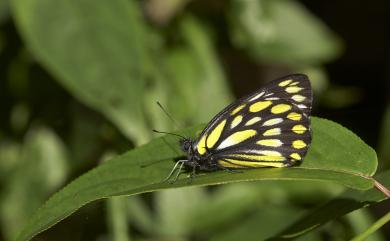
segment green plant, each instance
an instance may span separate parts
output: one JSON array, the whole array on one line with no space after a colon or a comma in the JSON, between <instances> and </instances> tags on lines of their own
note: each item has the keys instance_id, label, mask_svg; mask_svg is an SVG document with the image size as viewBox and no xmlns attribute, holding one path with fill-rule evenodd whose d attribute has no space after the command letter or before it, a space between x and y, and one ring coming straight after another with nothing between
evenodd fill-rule
<instances>
[{"instance_id":1,"label":"green plant","mask_svg":"<svg viewBox=\"0 0 390 241\"><path fill-rule=\"evenodd\" d=\"M203 3L184 0L154 1L116 0L99 2L91 0L2 0L0 4L0 23L1 93L0 170L1 190L0 209L1 233L5 240L28 240L40 233L43 240L62 240L61 233L48 228L64 225L69 239L77 235L77 214L95 231L85 234L86 239L110 238L114 240L137 240L154 238L160 240L285 240L289 239L308 240L361 240L370 233L372 240L385 240L382 233L373 233L389 220L388 214L376 221L365 208L387 199L375 187L390 186L386 148L381 148L378 174L376 152L351 131L337 123L313 116L313 143L302 165L298 167L254 169L234 174L221 171L198 175L191 184L184 175L174 184L162 182L173 166L173 160L183 156L175 136L153 136L151 129L170 130L174 124L155 106L155 100L161 101L179 121L193 127L176 131L194 138L210 118L233 99L232 87L251 89L260 86L254 74L240 78L240 84L227 81L232 78L227 67L232 58L241 64L235 71L242 75L248 65L265 75L278 77L290 72L304 72L310 76L317 100L338 108L356 101L359 95L347 88L333 92L323 66L339 56L343 48L338 37L296 0L230 0L207 11ZM14 25L23 42L14 41L16 33L9 30L9 22ZM389 129L385 118L383 133ZM388 143L385 133L380 143ZM103 211L106 218L98 216ZM95 230L103 224L106 228Z\"/></svg>"}]
</instances>

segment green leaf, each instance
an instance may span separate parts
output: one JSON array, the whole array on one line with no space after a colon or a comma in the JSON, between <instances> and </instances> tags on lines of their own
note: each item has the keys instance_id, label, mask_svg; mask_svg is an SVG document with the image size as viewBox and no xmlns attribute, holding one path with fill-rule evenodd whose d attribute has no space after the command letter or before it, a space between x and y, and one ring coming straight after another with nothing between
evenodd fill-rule
<instances>
[{"instance_id":1,"label":"green leaf","mask_svg":"<svg viewBox=\"0 0 390 241\"><path fill-rule=\"evenodd\" d=\"M207 28L207 26L203 26L200 21L195 18L188 16L182 20L180 29L189 49L191 56L196 63L198 74L197 89L196 96L197 94L196 101L192 102L197 104L197 114L202 117L209 117L211 120L213 113L214 115L231 101L231 94L226 83L226 78L221 64L218 59L216 49L213 43L212 34ZM204 108L199 108L199 106L208 106ZM214 97L218 95L218 99Z\"/></svg>"},{"instance_id":2,"label":"green leaf","mask_svg":"<svg viewBox=\"0 0 390 241\"><path fill-rule=\"evenodd\" d=\"M305 234L335 218L340 217L355 210L380 202L386 199L385 195L374 188L366 191L352 190L348 190L338 197L328 202L303 216L293 224L280 233L278 236L268 240L289 240L294 239ZM378 175L376 179L384 185L386 186L390 186L390 170L389 170Z\"/></svg>"},{"instance_id":3,"label":"green leaf","mask_svg":"<svg viewBox=\"0 0 390 241\"><path fill-rule=\"evenodd\" d=\"M14 170L16 168L18 168L18 166L20 159L20 153L22 149L22 147L20 144L6 140L1 135L0 148L0 182L2 183L6 181Z\"/></svg>"},{"instance_id":4,"label":"green leaf","mask_svg":"<svg viewBox=\"0 0 390 241\"><path fill-rule=\"evenodd\" d=\"M194 17L187 16L182 19L179 30L184 40L184 46L177 47L171 50L167 58L167 70L172 87L172 95L176 96L182 101L177 101L177 98L171 98L170 107L175 110L179 110L179 114L180 119L189 119L188 123L198 123L212 118L212 115L217 113L225 106L231 102L231 94L227 86L226 79L222 66L218 59L212 36L209 32L207 27ZM218 98L214 98L217 94Z\"/></svg>"},{"instance_id":5,"label":"green leaf","mask_svg":"<svg viewBox=\"0 0 390 241\"><path fill-rule=\"evenodd\" d=\"M165 130L172 128L172 121L163 114L161 110L155 103L149 100L159 100L169 110L175 110L175 119L180 120L180 123L185 123L191 125L209 120L215 114L232 101L231 94L228 88L222 66L218 58L215 47L215 42L206 25L193 16L186 16L181 19L177 32L178 38L183 39L178 46L171 47L165 52L163 56L156 54L154 66L154 70L158 73L154 79L154 83L147 89L147 95L145 101L146 110L154 128ZM161 64L161 58L165 59ZM218 94L218 98L214 97Z\"/></svg>"},{"instance_id":6,"label":"green leaf","mask_svg":"<svg viewBox=\"0 0 390 241\"><path fill-rule=\"evenodd\" d=\"M329 182L311 182L299 181L281 180L277 182L243 182L220 186L212 192L203 192L197 188L176 189L158 192L154 197L156 210L158 214L160 223L155 223L153 227L161 229L159 237L168 235L171 240L179 237L200 236L218 236L219 231L224 230L222 236L228 235L225 230L230 230L234 233L233 229L237 228L237 220L241 220L238 229L244 232L249 231L251 227L242 221L243 218L248 219L247 215L262 209L259 213L262 213L264 209L269 210L277 206L278 209L292 209L284 206L293 203L304 203L305 206L309 206L327 199L339 193L346 188L341 185ZM290 217L283 217L288 218L289 222L284 221L280 227L286 227L296 219ZM276 235L281 229L274 228L273 232L264 237ZM252 234L259 240L261 236L259 232ZM242 238L247 241L250 238ZM263 223L262 227L267 230ZM244 225L246 228L239 228ZM138 213L138 210L132 210ZM158 197L165 197L162 199Z\"/></svg>"},{"instance_id":7,"label":"green leaf","mask_svg":"<svg viewBox=\"0 0 390 241\"><path fill-rule=\"evenodd\" d=\"M120 241L131 241L132 239L129 231L128 224L127 211L126 213L127 208L127 204L128 198L126 197L114 197L106 201L107 209L107 214L108 218L107 222L109 227L110 237L111 240Z\"/></svg>"},{"instance_id":8,"label":"green leaf","mask_svg":"<svg viewBox=\"0 0 390 241\"><path fill-rule=\"evenodd\" d=\"M348 214L346 217L351 226L351 227L353 234L361 233L367 230L367 226L368 227L372 226L375 222L375 218L368 209L359 209ZM385 241L386 239L384 236L384 234L380 232L375 232L377 233L371 233L370 237L370 241Z\"/></svg>"},{"instance_id":9,"label":"green leaf","mask_svg":"<svg viewBox=\"0 0 390 241\"><path fill-rule=\"evenodd\" d=\"M275 205L261 208L253 212L251 212L245 215L245 218L240 219L239 222L234 223L233 225L224 232L222 232L214 236L211 240L214 241L232 241L236 240L255 241L263 240L270 236L274 234L275 230L279 230L287 226L294 218L302 212L298 209L296 207L283 205ZM304 239L309 241L320 240L317 233L316 237L313 233L309 239Z\"/></svg>"},{"instance_id":10,"label":"green leaf","mask_svg":"<svg viewBox=\"0 0 390 241\"><path fill-rule=\"evenodd\" d=\"M312 117L313 141L308 154L301 166L292 168L267 168L246 170L241 173L234 174L222 171L200 174L190 184L185 176L173 184L160 182L167 176L173 166L172 159L182 155L175 136L166 136L156 139L145 145L130 151L121 156L116 157L78 178L52 197L36 214L25 227L17 240L27 240L65 218L82 206L90 202L98 199L121 195L130 195L177 187L212 185L243 181L266 180L298 180L331 181L343 184L349 187L359 189L370 189L374 183L366 177L374 174L377 164L375 152L360 139L350 131L335 123L324 119ZM180 133L188 136L192 136L201 129L198 127L189 129Z\"/></svg>"},{"instance_id":11,"label":"green leaf","mask_svg":"<svg viewBox=\"0 0 390 241\"><path fill-rule=\"evenodd\" d=\"M390 222L390 212L387 213L387 214L382 217L378 220L366 230L357 236L350 240L353 241L363 241L365 240L384 225L389 222Z\"/></svg>"},{"instance_id":12,"label":"green leaf","mask_svg":"<svg viewBox=\"0 0 390 241\"><path fill-rule=\"evenodd\" d=\"M152 212L147 204L140 194L139 196L132 196L128 198L127 207L127 216L131 225L135 227L142 232L151 234L152 233L156 233L156 229L157 229L155 222L154 215L153 217Z\"/></svg>"},{"instance_id":13,"label":"green leaf","mask_svg":"<svg viewBox=\"0 0 390 241\"><path fill-rule=\"evenodd\" d=\"M297 65L306 63L315 64L319 64L330 60L336 57L340 52L340 43L334 35L325 25L302 6L299 2L291 0L233 0L228 13L230 19L232 40L235 45L246 50L251 55L255 58L261 60L281 62Z\"/></svg>"},{"instance_id":14,"label":"green leaf","mask_svg":"<svg viewBox=\"0 0 390 241\"><path fill-rule=\"evenodd\" d=\"M26 44L41 64L47 68L67 90L85 104L102 113L110 120L128 137L140 143L148 139L149 133L145 126L142 102L142 95L144 87L145 69L147 65L145 27L143 23L135 1L122 0L104 1L98 4L93 0L14 0L11 5L16 23Z\"/></svg>"},{"instance_id":15,"label":"green leaf","mask_svg":"<svg viewBox=\"0 0 390 241\"><path fill-rule=\"evenodd\" d=\"M9 15L9 10L10 0L0 0L0 24L5 22L8 19ZM1 51L1 47L0 49Z\"/></svg>"},{"instance_id":16,"label":"green leaf","mask_svg":"<svg viewBox=\"0 0 390 241\"><path fill-rule=\"evenodd\" d=\"M184 237L190 234L190 224L194 221L192 214L196 213L198 209L206 203L208 203L208 196L205 189L197 187L198 188L190 188L181 190L177 189L165 190L156 194L155 199L155 205L158 216L158 222L156 225L160 237Z\"/></svg>"},{"instance_id":17,"label":"green leaf","mask_svg":"<svg viewBox=\"0 0 390 241\"><path fill-rule=\"evenodd\" d=\"M25 225L36 209L41 206L50 193L51 193L64 183L67 176L68 165L67 164L67 158L65 146L55 133L49 129L41 127L30 130L22 147L16 156L9 153L5 157L13 157L17 163L13 171L9 176L4 185L4 196L2 196L0 210L0 219L6 239L13 240L20 230L21 225ZM0 159L0 162L8 162L9 159Z\"/></svg>"}]
</instances>

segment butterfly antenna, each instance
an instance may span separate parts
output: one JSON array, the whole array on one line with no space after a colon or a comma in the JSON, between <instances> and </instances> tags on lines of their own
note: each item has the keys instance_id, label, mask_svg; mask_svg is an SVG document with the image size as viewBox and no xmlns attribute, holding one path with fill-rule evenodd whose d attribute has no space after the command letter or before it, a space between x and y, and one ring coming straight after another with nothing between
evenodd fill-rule
<instances>
[{"instance_id":1,"label":"butterfly antenna","mask_svg":"<svg viewBox=\"0 0 390 241\"><path fill-rule=\"evenodd\" d=\"M160 131L153 129L152 131L156 133L163 134L167 134L176 136L186 139L186 137L185 136L174 133L168 132Z\"/></svg>"},{"instance_id":2,"label":"butterfly antenna","mask_svg":"<svg viewBox=\"0 0 390 241\"><path fill-rule=\"evenodd\" d=\"M162 105L159 101L156 101L157 104L160 108L166 115L174 124L176 127L179 127L179 125L167 111Z\"/></svg>"}]
</instances>

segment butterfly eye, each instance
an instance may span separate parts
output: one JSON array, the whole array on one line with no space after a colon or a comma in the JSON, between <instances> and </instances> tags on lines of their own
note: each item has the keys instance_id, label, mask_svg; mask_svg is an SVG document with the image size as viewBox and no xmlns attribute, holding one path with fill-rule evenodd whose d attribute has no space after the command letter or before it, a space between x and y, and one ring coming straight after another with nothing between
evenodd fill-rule
<instances>
[{"instance_id":1,"label":"butterfly eye","mask_svg":"<svg viewBox=\"0 0 390 241\"><path fill-rule=\"evenodd\" d=\"M188 152L192 145L191 140L187 139L181 139L180 141L180 145L182 149L184 152Z\"/></svg>"}]
</instances>

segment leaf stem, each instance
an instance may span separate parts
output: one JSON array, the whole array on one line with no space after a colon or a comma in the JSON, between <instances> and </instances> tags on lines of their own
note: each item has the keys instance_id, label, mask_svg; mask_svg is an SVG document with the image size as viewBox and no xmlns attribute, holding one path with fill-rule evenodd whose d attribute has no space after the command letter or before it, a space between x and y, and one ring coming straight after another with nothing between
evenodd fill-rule
<instances>
[{"instance_id":1,"label":"leaf stem","mask_svg":"<svg viewBox=\"0 0 390 241\"><path fill-rule=\"evenodd\" d=\"M372 179L374 182L375 189L376 188L389 198L390 198L390 190L389 190L384 186L373 178Z\"/></svg>"},{"instance_id":2,"label":"leaf stem","mask_svg":"<svg viewBox=\"0 0 390 241\"><path fill-rule=\"evenodd\" d=\"M364 240L370 235L376 231L380 228L385 224L390 221L390 212L388 212L388 213L378 220L373 224L366 230L362 233L350 240L351 241L362 241ZM386 190L388 191L387 188Z\"/></svg>"}]
</instances>

